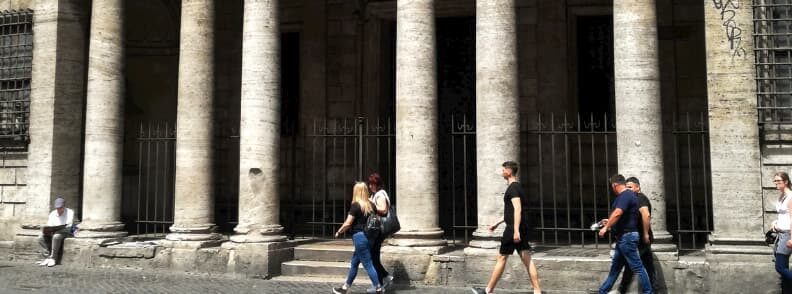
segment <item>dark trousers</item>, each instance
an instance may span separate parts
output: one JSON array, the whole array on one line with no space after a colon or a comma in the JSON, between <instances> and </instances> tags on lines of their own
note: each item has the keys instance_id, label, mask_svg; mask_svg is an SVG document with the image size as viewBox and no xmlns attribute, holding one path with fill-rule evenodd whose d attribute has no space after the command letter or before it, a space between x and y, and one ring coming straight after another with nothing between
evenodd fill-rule
<instances>
[{"instance_id":1,"label":"dark trousers","mask_svg":"<svg viewBox=\"0 0 792 294\"><path fill-rule=\"evenodd\" d=\"M381 261L381 248L385 238L381 236L376 238L372 244L371 251L371 255L373 264L376 270L379 280L381 285L383 280L389 274L382 264Z\"/></svg>"},{"instance_id":2,"label":"dark trousers","mask_svg":"<svg viewBox=\"0 0 792 294\"><path fill-rule=\"evenodd\" d=\"M650 246L642 244L639 244L639 251L641 260L652 284L652 288L656 291L655 282L656 281L655 276L656 272L655 271L652 252ZM619 290L622 293L627 293L629 286L634 279L634 273L629 267L625 267Z\"/></svg>"},{"instance_id":3,"label":"dark trousers","mask_svg":"<svg viewBox=\"0 0 792 294\"><path fill-rule=\"evenodd\" d=\"M779 273L780 277L780 281L782 293L792 293L792 272L789 268L789 262L790 256L788 255L775 253L775 270Z\"/></svg>"}]
</instances>

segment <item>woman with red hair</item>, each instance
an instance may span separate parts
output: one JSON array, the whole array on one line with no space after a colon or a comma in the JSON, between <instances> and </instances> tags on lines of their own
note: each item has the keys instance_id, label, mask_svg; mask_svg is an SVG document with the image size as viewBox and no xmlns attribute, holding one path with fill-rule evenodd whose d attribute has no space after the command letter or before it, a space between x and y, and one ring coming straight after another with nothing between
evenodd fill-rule
<instances>
[{"instance_id":1,"label":"woman with red hair","mask_svg":"<svg viewBox=\"0 0 792 294\"><path fill-rule=\"evenodd\" d=\"M387 193L383 188L382 178L376 171L368 177L368 187L372 194L370 201L375 203L377 215L386 216L390 208L390 204L391 202ZM380 236L376 238L372 244L371 253L372 261L377 272L381 284L383 288L387 288L393 281L394 277L387 272L381 262L381 249L384 239L388 237L381 233Z\"/></svg>"}]
</instances>

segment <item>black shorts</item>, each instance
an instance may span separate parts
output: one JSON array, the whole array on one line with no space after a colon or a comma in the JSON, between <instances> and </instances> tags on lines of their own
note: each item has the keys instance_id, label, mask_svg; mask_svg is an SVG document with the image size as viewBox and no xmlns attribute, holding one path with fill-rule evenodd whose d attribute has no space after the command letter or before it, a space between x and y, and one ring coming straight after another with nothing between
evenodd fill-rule
<instances>
[{"instance_id":1,"label":"black shorts","mask_svg":"<svg viewBox=\"0 0 792 294\"><path fill-rule=\"evenodd\" d=\"M513 240L514 229L510 226L507 226L503 234L499 251L501 255L509 255L513 254L516 250L518 253L524 250L530 250L531 248L528 241L529 234L528 233L528 228L521 226L520 231L520 235L521 239L520 242L516 243Z\"/></svg>"}]
</instances>

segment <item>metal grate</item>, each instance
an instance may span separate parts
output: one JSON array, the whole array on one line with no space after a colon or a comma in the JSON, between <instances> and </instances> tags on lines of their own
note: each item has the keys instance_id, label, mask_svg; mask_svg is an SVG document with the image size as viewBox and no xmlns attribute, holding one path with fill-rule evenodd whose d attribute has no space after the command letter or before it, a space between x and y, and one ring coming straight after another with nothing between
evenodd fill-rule
<instances>
[{"instance_id":1,"label":"metal grate","mask_svg":"<svg viewBox=\"0 0 792 294\"><path fill-rule=\"evenodd\" d=\"M32 65L33 32L32 27L33 16L30 10L23 11L5 11L0 14L0 146L13 146L26 145L28 133L30 105L30 89Z\"/></svg>"}]
</instances>

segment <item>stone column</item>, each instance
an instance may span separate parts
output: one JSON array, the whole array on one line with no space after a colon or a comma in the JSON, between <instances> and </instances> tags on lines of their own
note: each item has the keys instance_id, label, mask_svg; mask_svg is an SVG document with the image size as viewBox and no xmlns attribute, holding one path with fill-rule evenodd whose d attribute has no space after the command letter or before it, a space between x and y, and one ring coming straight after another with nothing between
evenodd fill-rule
<instances>
[{"instance_id":1,"label":"stone column","mask_svg":"<svg viewBox=\"0 0 792 294\"><path fill-rule=\"evenodd\" d=\"M391 243L400 246L436 246L446 244L441 238L443 232L439 227L439 211L437 127L436 53L435 46L435 12L433 0L397 0L396 65L396 192L398 213L402 228Z\"/></svg>"},{"instance_id":2,"label":"stone column","mask_svg":"<svg viewBox=\"0 0 792 294\"><path fill-rule=\"evenodd\" d=\"M707 259L712 269L717 269L718 281L710 281L708 289L713 293L754 293L767 292L773 288L777 289L777 274L766 265L771 259L772 250L763 243L764 237L762 181L770 181L772 174L765 174L766 179L762 179L760 156L757 104L757 91L755 81L755 57L752 39L754 10L751 1L706 1L704 5L709 122L712 198L714 221L713 233L710 237L711 246L707 246ZM719 283L724 280L730 283Z\"/></svg>"},{"instance_id":3,"label":"stone column","mask_svg":"<svg viewBox=\"0 0 792 294\"><path fill-rule=\"evenodd\" d=\"M19 238L35 237L40 234L39 225L46 223L48 213L52 210L52 200L56 196L63 196L67 201L67 206L78 212L80 208L79 198L82 115L85 91L85 43L88 25L88 11L83 0L33 1L34 19L33 23L34 39L30 105L30 143L28 147L28 184L25 190L23 218L21 222L22 229L17 233ZM19 246L24 242L15 243L15 247ZM32 240L33 248L38 248Z\"/></svg>"},{"instance_id":4,"label":"stone column","mask_svg":"<svg viewBox=\"0 0 792 294\"><path fill-rule=\"evenodd\" d=\"M181 6L180 46L178 87L175 182L175 222L166 238L175 241L199 241L219 239L220 235L215 233L214 214L214 181L212 174L214 123L214 91L215 87L214 64L214 44L215 0L183 0Z\"/></svg>"},{"instance_id":5,"label":"stone column","mask_svg":"<svg viewBox=\"0 0 792 294\"><path fill-rule=\"evenodd\" d=\"M517 75L517 59L515 1L511 0L476 1L476 140L477 186L477 218L478 228L473 234L475 239L469 243L471 247L488 248L497 248L504 226L494 233L490 232L488 227L503 217L503 196L507 186L502 176L502 163L506 161L519 162L519 148L520 144Z\"/></svg>"},{"instance_id":6,"label":"stone column","mask_svg":"<svg viewBox=\"0 0 792 294\"><path fill-rule=\"evenodd\" d=\"M280 233L284 230L279 224L280 200L279 196L280 106L280 36L277 0L246 0L244 4L241 105L240 146L239 223L234 230L239 234L231 237L234 242L261 242L282 241L287 238Z\"/></svg>"},{"instance_id":7,"label":"stone column","mask_svg":"<svg viewBox=\"0 0 792 294\"><path fill-rule=\"evenodd\" d=\"M85 136L85 146L83 186L83 219L76 237L116 237L125 236L124 224L120 222L121 214L124 107L124 64L125 60L124 5L122 0L93 1L90 35Z\"/></svg>"},{"instance_id":8,"label":"stone column","mask_svg":"<svg viewBox=\"0 0 792 294\"><path fill-rule=\"evenodd\" d=\"M635 176L641 180L641 190L652 202L652 228L657 244L670 243L671 237L667 230L666 222L664 169L662 131L662 118L656 8L654 0L645 1L614 1L613 9L614 29L614 49L615 95L617 142L618 172L626 177ZM654 246L655 251L662 250L661 246ZM672 247L665 250L674 251Z\"/></svg>"}]
</instances>

